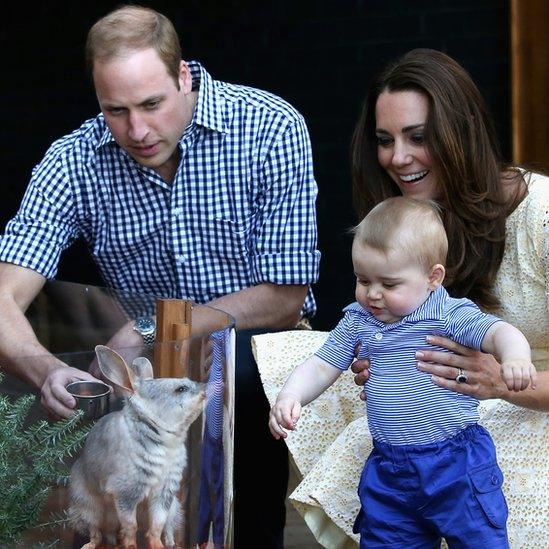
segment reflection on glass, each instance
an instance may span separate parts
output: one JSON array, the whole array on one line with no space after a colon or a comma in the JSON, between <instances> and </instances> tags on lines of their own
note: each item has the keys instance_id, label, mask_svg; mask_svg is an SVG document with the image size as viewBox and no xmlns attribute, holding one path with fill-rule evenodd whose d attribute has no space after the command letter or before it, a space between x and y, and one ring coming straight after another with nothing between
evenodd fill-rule
<instances>
[{"instance_id":1,"label":"reflection on glass","mask_svg":"<svg viewBox=\"0 0 549 549\"><path fill-rule=\"evenodd\" d=\"M179 376L204 384L205 398L203 412L190 427L186 439L187 463L178 492L183 518L182 524L176 528L175 535L178 546L188 548L206 544L210 547L232 547L232 473L234 418L234 320L224 312L205 306L193 305L190 335L186 340L159 342L152 348L125 345L121 335L137 316L154 314L156 302L153 297L124 294L101 288L55 281L47 283L41 293L27 311L27 317L39 340L54 355L18 359L31 367L34 361L41 364L59 360L70 366L99 375L95 355L96 345L108 345L129 365L141 356L151 362L154 372L166 371L158 362L168 357ZM58 548L79 548L88 541L88 537L77 534L68 526L56 525L53 530L33 528L23 533L23 547L50 543L58 538ZM69 508L68 486L56 486L43 511L41 520L47 521L52 512L61 515ZM0 393L14 398L34 391L30 386L7 374L0 386ZM110 414L120 411L129 398L127 392L116 387L109 397ZM145 547L146 520L138 514L138 547ZM37 402L28 420L34 421L47 417ZM82 453L82 448L66 465L69 469ZM163 421L169 424L171 417L164 417ZM107 444L104 452L110 452Z\"/></svg>"}]
</instances>

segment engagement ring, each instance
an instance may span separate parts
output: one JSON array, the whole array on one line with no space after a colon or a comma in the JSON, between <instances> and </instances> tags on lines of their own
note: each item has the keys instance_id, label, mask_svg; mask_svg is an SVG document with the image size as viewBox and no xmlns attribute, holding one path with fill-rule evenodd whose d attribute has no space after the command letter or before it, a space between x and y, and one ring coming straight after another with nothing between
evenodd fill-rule
<instances>
[{"instance_id":1,"label":"engagement ring","mask_svg":"<svg viewBox=\"0 0 549 549\"><path fill-rule=\"evenodd\" d=\"M458 368L458 373L455 379L458 383L467 383L468 379L468 377L461 368Z\"/></svg>"}]
</instances>

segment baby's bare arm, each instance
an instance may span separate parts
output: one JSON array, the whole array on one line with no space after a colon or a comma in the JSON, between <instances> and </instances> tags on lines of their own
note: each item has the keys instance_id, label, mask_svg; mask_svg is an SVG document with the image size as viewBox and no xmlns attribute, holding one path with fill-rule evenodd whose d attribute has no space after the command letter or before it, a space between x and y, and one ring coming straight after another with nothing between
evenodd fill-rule
<instances>
[{"instance_id":1,"label":"baby's bare arm","mask_svg":"<svg viewBox=\"0 0 549 549\"><path fill-rule=\"evenodd\" d=\"M342 371L314 355L295 368L279 394L275 403L270 412L269 427L274 437L278 439L287 437L285 429L294 430L301 413L301 407L307 404L316 398L336 381Z\"/></svg>"},{"instance_id":2,"label":"baby's bare arm","mask_svg":"<svg viewBox=\"0 0 549 549\"><path fill-rule=\"evenodd\" d=\"M532 388L536 388L537 378L537 374L531 360L531 351L528 342L523 334L515 327L505 322L497 322L491 326L486 334L482 343L482 350L495 355L499 358L502 366L502 377L506 384L509 390L520 391L525 389L531 384Z\"/></svg>"}]
</instances>

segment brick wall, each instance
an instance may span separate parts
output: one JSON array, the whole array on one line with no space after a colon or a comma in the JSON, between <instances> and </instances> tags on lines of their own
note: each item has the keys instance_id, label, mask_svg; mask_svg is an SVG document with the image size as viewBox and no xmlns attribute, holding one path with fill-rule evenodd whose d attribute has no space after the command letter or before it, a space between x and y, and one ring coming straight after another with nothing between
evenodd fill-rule
<instances>
[{"instance_id":1,"label":"brick wall","mask_svg":"<svg viewBox=\"0 0 549 549\"><path fill-rule=\"evenodd\" d=\"M368 81L386 62L414 47L431 47L447 52L465 66L478 84L494 116L506 157L510 148L508 2L499 0L454 1L442 0L277 0L236 1L182 0L175 2L148 2L171 18L180 32L184 57L201 61L216 78L264 88L285 98L305 115L311 134L319 192L318 207L320 246L323 255L320 281L315 288L319 309L314 328L329 329L339 317L339 310L353 298L354 284L346 229L355 222L351 201L348 154L349 141ZM2 134L6 180L0 215L1 226L13 215L28 180L28 174L53 139L77 127L86 118L97 112L94 94L84 75L82 55L86 31L93 22L119 2L82 3L54 2L10 7L4 19L3 42L10 52L3 90ZM60 278L95 283L99 282L80 246L63 261Z\"/></svg>"}]
</instances>

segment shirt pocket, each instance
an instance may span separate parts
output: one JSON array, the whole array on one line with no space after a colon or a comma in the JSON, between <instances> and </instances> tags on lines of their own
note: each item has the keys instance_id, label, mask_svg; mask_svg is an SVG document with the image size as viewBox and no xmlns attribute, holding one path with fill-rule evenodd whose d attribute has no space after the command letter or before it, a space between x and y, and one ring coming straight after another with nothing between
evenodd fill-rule
<instances>
[{"instance_id":1,"label":"shirt pocket","mask_svg":"<svg viewBox=\"0 0 549 549\"><path fill-rule=\"evenodd\" d=\"M203 236L203 244L208 254L221 261L227 260L234 261L244 261L250 253L250 244L249 240L251 232L251 219L245 219L240 221L236 221L219 217L210 218L206 232Z\"/></svg>"}]
</instances>

